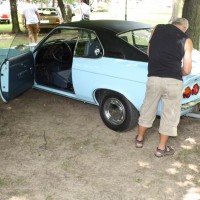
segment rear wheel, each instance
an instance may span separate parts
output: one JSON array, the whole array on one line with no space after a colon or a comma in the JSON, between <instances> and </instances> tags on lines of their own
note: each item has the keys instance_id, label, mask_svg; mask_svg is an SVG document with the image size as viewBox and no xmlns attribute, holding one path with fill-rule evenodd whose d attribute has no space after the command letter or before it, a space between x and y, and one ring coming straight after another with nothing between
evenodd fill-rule
<instances>
[{"instance_id":1,"label":"rear wheel","mask_svg":"<svg viewBox=\"0 0 200 200\"><path fill-rule=\"evenodd\" d=\"M102 119L106 126L115 131L122 132L127 131L131 129L136 125L138 121L139 113L135 107L134 107L130 101L123 96L117 93L109 93L104 96L101 100L99 110L100 108L100 114Z\"/></svg>"}]
</instances>

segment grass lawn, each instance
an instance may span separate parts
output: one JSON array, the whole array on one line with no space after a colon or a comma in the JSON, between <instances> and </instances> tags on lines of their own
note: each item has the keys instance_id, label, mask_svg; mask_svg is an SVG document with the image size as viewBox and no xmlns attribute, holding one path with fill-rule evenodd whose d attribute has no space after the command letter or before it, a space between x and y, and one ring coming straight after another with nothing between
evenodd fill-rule
<instances>
[{"instance_id":1,"label":"grass lawn","mask_svg":"<svg viewBox=\"0 0 200 200\"><path fill-rule=\"evenodd\" d=\"M13 43L13 39L17 37L18 38L14 41L17 41L19 45L20 44L28 43L28 36L25 28L20 24L20 27L21 33L15 34L12 33L12 24L0 24L0 48L9 48L7 47L18 45L16 44L11 44ZM47 33L40 33L38 38L39 42L46 34Z\"/></svg>"}]
</instances>

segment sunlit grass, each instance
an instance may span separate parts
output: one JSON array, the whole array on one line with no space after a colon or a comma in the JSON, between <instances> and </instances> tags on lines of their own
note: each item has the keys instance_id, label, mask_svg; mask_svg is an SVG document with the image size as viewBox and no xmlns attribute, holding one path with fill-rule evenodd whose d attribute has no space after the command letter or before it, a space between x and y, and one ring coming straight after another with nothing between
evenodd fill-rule
<instances>
[{"instance_id":1,"label":"sunlit grass","mask_svg":"<svg viewBox=\"0 0 200 200\"><path fill-rule=\"evenodd\" d=\"M28 38L28 36L26 32L22 32L22 33L15 34L3 33L5 34L0 34L0 40L5 42L0 42L0 48L6 48L16 46L20 44L25 44L29 43ZM46 34L39 34L38 41L39 42Z\"/></svg>"}]
</instances>

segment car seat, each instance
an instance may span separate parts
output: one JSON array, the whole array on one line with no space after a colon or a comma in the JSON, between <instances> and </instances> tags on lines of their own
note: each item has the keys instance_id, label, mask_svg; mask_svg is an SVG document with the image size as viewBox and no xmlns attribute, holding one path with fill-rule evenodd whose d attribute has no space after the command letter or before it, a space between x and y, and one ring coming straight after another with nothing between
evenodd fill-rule
<instances>
[{"instance_id":1,"label":"car seat","mask_svg":"<svg viewBox=\"0 0 200 200\"><path fill-rule=\"evenodd\" d=\"M71 69L66 69L68 70L64 70L57 72L53 72L52 75L53 80L53 84L60 88L68 88L69 83L70 84L72 85L72 78Z\"/></svg>"}]
</instances>

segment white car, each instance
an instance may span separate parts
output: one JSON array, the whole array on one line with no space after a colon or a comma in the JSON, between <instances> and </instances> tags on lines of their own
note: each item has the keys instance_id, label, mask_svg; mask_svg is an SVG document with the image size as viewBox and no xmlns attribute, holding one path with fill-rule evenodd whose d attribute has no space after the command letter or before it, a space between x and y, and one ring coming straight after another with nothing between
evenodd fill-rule
<instances>
[{"instance_id":1,"label":"white car","mask_svg":"<svg viewBox=\"0 0 200 200\"><path fill-rule=\"evenodd\" d=\"M5 23L10 24L11 23L11 19L10 10L8 9L6 9L8 8L2 5L0 5L0 23Z\"/></svg>"}]
</instances>

